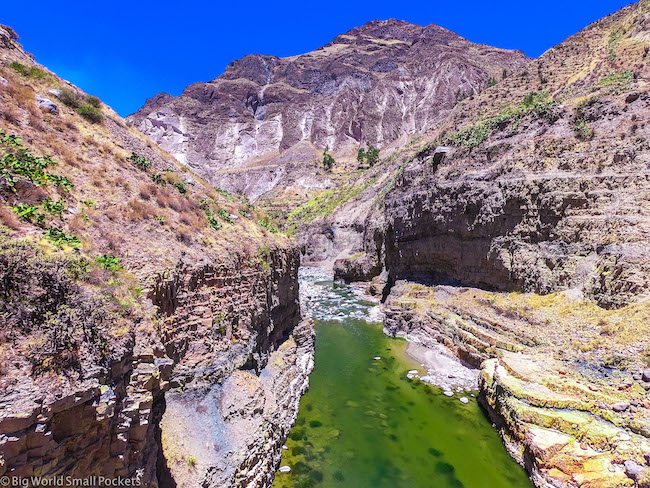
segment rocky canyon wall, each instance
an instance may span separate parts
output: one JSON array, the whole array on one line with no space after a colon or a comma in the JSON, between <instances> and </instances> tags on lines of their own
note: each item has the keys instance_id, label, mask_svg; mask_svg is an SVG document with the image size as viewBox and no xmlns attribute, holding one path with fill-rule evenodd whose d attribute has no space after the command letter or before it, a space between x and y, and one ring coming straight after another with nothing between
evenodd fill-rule
<instances>
[{"instance_id":1,"label":"rocky canyon wall","mask_svg":"<svg viewBox=\"0 0 650 488\"><path fill-rule=\"evenodd\" d=\"M295 250L279 249L270 253L268 267L243 262L233 269L179 262L177 268L155 279L149 295L163 317L155 330L141 327L126 345L119 360L111 362L105 370L86 371L83 380L69 387L70 394L53 398L45 392L39 396L37 384L32 384L33 394L27 394L27 385L20 390L22 394L4 398L5 407L0 418L2 463L0 474L17 477L66 475L80 478L91 476L135 478L145 486L269 486L282 445L297 414L297 404L308 383L313 353L313 332L310 321L300 322L297 274L300 258Z\"/></svg>"}]
</instances>

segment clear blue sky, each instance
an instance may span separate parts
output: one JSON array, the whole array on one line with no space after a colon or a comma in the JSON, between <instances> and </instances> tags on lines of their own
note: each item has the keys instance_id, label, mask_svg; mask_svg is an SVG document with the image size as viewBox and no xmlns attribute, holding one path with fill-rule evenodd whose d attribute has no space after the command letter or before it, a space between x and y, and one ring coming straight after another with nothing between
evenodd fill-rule
<instances>
[{"instance_id":1,"label":"clear blue sky","mask_svg":"<svg viewBox=\"0 0 650 488\"><path fill-rule=\"evenodd\" d=\"M251 53L285 56L307 52L327 43L338 34L374 19L396 18L423 25L435 23L454 31L470 40L504 48L521 49L529 56L536 57L588 24L633 2L626 0L570 0L504 1L466 0L462 2L427 0L342 0L287 2L250 0L212 1L91 0L77 1L14 0L4 2L0 14L0 23L10 25L17 31L26 50L34 54L38 61L90 93L96 94L124 116L138 109L146 99L162 91L177 95L189 84L198 81L208 81L219 75L230 61Z\"/></svg>"}]
</instances>

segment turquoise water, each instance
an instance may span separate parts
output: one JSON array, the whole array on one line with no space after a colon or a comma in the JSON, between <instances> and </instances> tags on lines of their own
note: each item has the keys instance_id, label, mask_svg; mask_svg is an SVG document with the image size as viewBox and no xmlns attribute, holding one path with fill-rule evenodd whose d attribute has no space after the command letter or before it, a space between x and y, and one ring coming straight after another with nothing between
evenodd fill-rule
<instances>
[{"instance_id":1,"label":"turquoise water","mask_svg":"<svg viewBox=\"0 0 650 488\"><path fill-rule=\"evenodd\" d=\"M311 298L312 313L316 320L315 368L310 378L310 389L301 400L298 419L287 441L281 464L291 466L291 473L276 473L273 488L303 487L406 488L432 487L439 488L529 488L533 486L522 468L509 457L500 439L473 397L466 406L455 397L445 397L440 389L406 377L407 370L419 368L405 353L406 342L384 336L381 325L363 320L371 304L357 300L346 286L324 281L317 284L323 293Z\"/></svg>"}]
</instances>

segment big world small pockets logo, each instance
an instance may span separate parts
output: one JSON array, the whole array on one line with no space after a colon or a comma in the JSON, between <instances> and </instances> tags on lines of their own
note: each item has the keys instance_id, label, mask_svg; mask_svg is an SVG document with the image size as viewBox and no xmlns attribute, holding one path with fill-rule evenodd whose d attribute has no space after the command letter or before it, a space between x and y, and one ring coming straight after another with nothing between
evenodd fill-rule
<instances>
[{"instance_id":1,"label":"big world small pockets logo","mask_svg":"<svg viewBox=\"0 0 650 488\"><path fill-rule=\"evenodd\" d=\"M0 487L20 488L45 487L86 487L90 488L111 487L138 487L143 486L142 480L138 477L116 477L90 476L81 478L72 476L54 476L50 477L28 476L25 477L4 475L0 479Z\"/></svg>"}]
</instances>

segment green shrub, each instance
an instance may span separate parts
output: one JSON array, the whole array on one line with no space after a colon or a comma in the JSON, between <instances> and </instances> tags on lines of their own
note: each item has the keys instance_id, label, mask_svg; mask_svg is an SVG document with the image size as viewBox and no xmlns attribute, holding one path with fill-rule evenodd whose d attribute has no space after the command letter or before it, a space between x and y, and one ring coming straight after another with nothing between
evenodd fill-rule
<instances>
[{"instance_id":1,"label":"green shrub","mask_svg":"<svg viewBox=\"0 0 650 488\"><path fill-rule=\"evenodd\" d=\"M166 186L166 182L164 178L161 174L157 173L151 175L151 178L154 183L159 185L162 186Z\"/></svg>"},{"instance_id":2,"label":"green shrub","mask_svg":"<svg viewBox=\"0 0 650 488\"><path fill-rule=\"evenodd\" d=\"M490 77L487 82L486 84L486 88L489 88L497 84L497 80L493 77Z\"/></svg>"},{"instance_id":3,"label":"green shrub","mask_svg":"<svg viewBox=\"0 0 650 488\"><path fill-rule=\"evenodd\" d=\"M209 213L205 213L210 226L212 228L215 230L220 230L222 227L215 215L210 211Z\"/></svg>"},{"instance_id":4,"label":"green shrub","mask_svg":"<svg viewBox=\"0 0 650 488\"><path fill-rule=\"evenodd\" d=\"M370 165L368 166L374 166L379 160L379 156L380 150L371 145L364 152L364 148L359 148L357 155L357 161L361 163L365 161Z\"/></svg>"},{"instance_id":5,"label":"green shrub","mask_svg":"<svg viewBox=\"0 0 650 488\"><path fill-rule=\"evenodd\" d=\"M53 215L58 215L61 219L62 214L66 207L66 203L65 200L59 200L55 201L50 199L46 199L42 205L44 210Z\"/></svg>"},{"instance_id":6,"label":"green shrub","mask_svg":"<svg viewBox=\"0 0 650 488\"><path fill-rule=\"evenodd\" d=\"M92 95L86 95L85 99L88 104L96 108L101 108L102 104L102 103L99 97Z\"/></svg>"},{"instance_id":7,"label":"green shrub","mask_svg":"<svg viewBox=\"0 0 650 488\"><path fill-rule=\"evenodd\" d=\"M234 199L231 193L227 191L217 187L214 187L215 191L224 197L229 200L234 200Z\"/></svg>"},{"instance_id":8,"label":"green shrub","mask_svg":"<svg viewBox=\"0 0 650 488\"><path fill-rule=\"evenodd\" d=\"M103 116L100 109L92 105L88 104L81 104L76 110L77 113L86 119L93 123L101 123L103 120Z\"/></svg>"},{"instance_id":9,"label":"green shrub","mask_svg":"<svg viewBox=\"0 0 650 488\"><path fill-rule=\"evenodd\" d=\"M78 247L80 243L79 239L75 236L70 234L66 234L63 230L53 226L47 228L45 235L46 238L52 242L55 246L59 247L63 247L63 245L69 245L73 247Z\"/></svg>"},{"instance_id":10,"label":"green shrub","mask_svg":"<svg viewBox=\"0 0 650 488\"><path fill-rule=\"evenodd\" d=\"M134 152L132 152L131 156L128 157L127 160L131 161L133 165L144 171L146 171L151 166L151 162L143 156L138 155Z\"/></svg>"},{"instance_id":11,"label":"green shrub","mask_svg":"<svg viewBox=\"0 0 650 488\"><path fill-rule=\"evenodd\" d=\"M68 193L74 185L71 182L67 177L58 175L47 175L47 179L53 183L54 185L63 189Z\"/></svg>"},{"instance_id":12,"label":"green shrub","mask_svg":"<svg viewBox=\"0 0 650 488\"><path fill-rule=\"evenodd\" d=\"M0 129L0 143L10 146L14 147L18 147L22 146L22 139L14 134L6 134L5 130Z\"/></svg>"},{"instance_id":13,"label":"green shrub","mask_svg":"<svg viewBox=\"0 0 650 488\"><path fill-rule=\"evenodd\" d=\"M222 208L217 209L217 214L224 220L230 224L233 224L234 222L230 215L228 211Z\"/></svg>"},{"instance_id":14,"label":"green shrub","mask_svg":"<svg viewBox=\"0 0 650 488\"><path fill-rule=\"evenodd\" d=\"M62 88L57 98L65 105L71 108L75 109L80 106L80 102L79 98L75 92L66 88Z\"/></svg>"},{"instance_id":15,"label":"green shrub","mask_svg":"<svg viewBox=\"0 0 650 488\"><path fill-rule=\"evenodd\" d=\"M379 154L380 150L371 145L367 148L366 155L366 160L369 165L371 167L375 165L379 160Z\"/></svg>"},{"instance_id":16,"label":"green shrub","mask_svg":"<svg viewBox=\"0 0 650 488\"><path fill-rule=\"evenodd\" d=\"M116 271L120 269L119 261L119 257L107 254L103 254L105 255L100 256L95 259L99 266L103 269L114 271Z\"/></svg>"},{"instance_id":17,"label":"green shrub","mask_svg":"<svg viewBox=\"0 0 650 488\"><path fill-rule=\"evenodd\" d=\"M35 222L37 225L41 226L44 224L45 216L44 214L40 213L37 207L20 203L13 207L14 212L16 213L18 217L26 221L31 223Z\"/></svg>"},{"instance_id":18,"label":"green shrub","mask_svg":"<svg viewBox=\"0 0 650 488\"><path fill-rule=\"evenodd\" d=\"M267 230L272 233L277 233L278 229L275 225L269 218L270 217L265 217L259 221L260 226L261 226Z\"/></svg>"},{"instance_id":19,"label":"green shrub","mask_svg":"<svg viewBox=\"0 0 650 488\"><path fill-rule=\"evenodd\" d=\"M180 193L184 195L187 194L188 191L185 182L179 181L180 182L176 182L172 183L172 187L173 185L177 190Z\"/></svg>"},{"instance_id":20,"label":"green shrub","mask_svg":"<svg viewBox=\"0 0 650 488\"><path fill-rule=\"evenodd\" d=\"M14 153L7 153L0 160L0 168L6 170L5 173L12 173L16 175L28 178L32 182L37 185L47 183L48 176L44 169L57 164L52 158L48 156L37 158L26 149L20 149Z\"/></svg>"},{"instance_id":21,"label":"green shrub","mask_svg":"<svg viewBox=\"0 0 650 488\"><path fill-rule=\"evenodd\" d=\"M89 199L87 200L83 200L79 203L81 203L85 206L89 208L91 208L94 206L95 202Z\"/></svg>"},{"instance_id":22,"label":"green shrub","mask_svg":"<svg viewBox=\"0 0 650 488\"><path fill-rule=\"evenodd\" d=\"M27 66L21 63L13 61L9 66L15 71L19 74L25 77L40 80L42 80L49 76L45 71L35 66Z\"/></svg>"}]
</instances>

